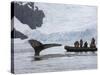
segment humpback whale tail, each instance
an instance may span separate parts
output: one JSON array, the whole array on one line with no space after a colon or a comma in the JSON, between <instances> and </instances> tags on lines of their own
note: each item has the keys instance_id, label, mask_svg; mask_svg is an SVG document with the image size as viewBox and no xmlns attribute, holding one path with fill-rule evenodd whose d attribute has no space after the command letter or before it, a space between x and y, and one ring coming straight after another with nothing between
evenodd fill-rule
<instances>
[{"instance_id":1,"label":"humpback whale tail","mask_svg":"<svg viewBox=\"0 0 100 75\"><path fill-rule=\"evenodd\" d=\"M44 49L57 46L61 46L61 44L57 44L53 43L55 44L45 44L43 45Z\"/></svg>"},{"instance_id":2,"label":"humpback whale tail","mask_svg":"<svg viewBox=\"0 0 100 75\"><path fill-rule=\"evenodd\" d=\"M50 48L50 47L61 46L61 44L54 44L56 43L50 44L43 44L40 42L36 40L32 40L34 39L30 40L29 41L29 42L34 49L35 51L35 56L39 56L40 52L45 49Z\"/></svg>"}]
</instances>

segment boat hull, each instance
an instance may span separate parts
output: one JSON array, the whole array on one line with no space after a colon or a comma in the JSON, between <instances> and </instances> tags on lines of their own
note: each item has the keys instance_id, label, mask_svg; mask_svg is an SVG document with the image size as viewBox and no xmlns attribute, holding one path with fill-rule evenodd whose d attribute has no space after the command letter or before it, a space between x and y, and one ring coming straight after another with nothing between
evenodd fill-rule
<instances>
[{"instance_id":1,"label":"boat hull","mask_svg":"<svg viewBox=\"0 0 100 75\"><path fill-rule=\"evenodd\" d=\"M63 48L65 48L67 52L96 52L97 50L97 48L78 48L66 46Z\"/></svg>"}]
</instances>

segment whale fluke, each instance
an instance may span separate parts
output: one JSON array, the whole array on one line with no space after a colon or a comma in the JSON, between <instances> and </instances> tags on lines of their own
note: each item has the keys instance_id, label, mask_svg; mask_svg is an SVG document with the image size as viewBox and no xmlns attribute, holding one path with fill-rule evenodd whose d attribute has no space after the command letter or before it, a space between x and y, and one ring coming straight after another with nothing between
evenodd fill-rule
<instances>
[{"instance_id":1,"label":"whale fluke","mask_svg":"<svg viewBox=\"0 0 100 75\"><path fill-rule=\"evenodd\" d=\"M40 52L45 49L57 46L61 46L61 44L54 44L56 43L48 44L43 44L40 42L36 40L30 39L32 40L29 40L30 45L34 48L35 52L35 56L39 56Z\"/></svg>"},{"instance_id":2,"label":"whale fluke","mask_svg":"<svg viewBox=\"0 0 100 75\"><path fill-rule=\"evenodd\" d=\"M45 44L43 45L44 49L57 46L61 46L61 44L57 44L54 43L50 44Z\"/></svg>"}]
</instances>

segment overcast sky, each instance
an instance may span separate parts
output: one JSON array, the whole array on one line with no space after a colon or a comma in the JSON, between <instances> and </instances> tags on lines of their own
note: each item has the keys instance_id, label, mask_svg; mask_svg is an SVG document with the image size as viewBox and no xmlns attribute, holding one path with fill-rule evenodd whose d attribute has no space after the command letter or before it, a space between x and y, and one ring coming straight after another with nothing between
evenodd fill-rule
<instances>
[{"instance_id":1,"label":"overcast sky","mask_svg":"<svg viewBox=\"0 0 100 75\"><path fill-rule=\"evenodd\" d=\"M88 6L76 5L60 4L43 3L34 3L36 4L34 5L39 7L39 9L43 10L45 14L45 18L44 18L42 27L36 29L42 32L43 33L47 34L59 32L64 32L77 31L81 31L85 30L89 28L96 28L97 22L97 16L96 18L97 14L97 7L93 6Z\"/></svg>"}]
</instances>

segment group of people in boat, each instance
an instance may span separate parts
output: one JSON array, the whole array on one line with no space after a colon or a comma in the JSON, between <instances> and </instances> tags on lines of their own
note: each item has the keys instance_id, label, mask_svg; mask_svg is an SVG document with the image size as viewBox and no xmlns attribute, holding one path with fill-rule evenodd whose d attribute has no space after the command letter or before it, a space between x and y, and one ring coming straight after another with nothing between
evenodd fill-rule
<instances>
[{"instance_id":1,"label":"group of people in boat","mask_svg":"<svg viewBox=\"0 0 100 75\"><path fill-rule=\"evenodd\" d=\"M83 43L83 40L81 38L80 41L75 41L74 46L74 47L79 48L88 48L88 43L87 41ZM89 47L92 48L96 48L95 39L93 38L92 37L91 42Z\"/></svg>"}]
</instances>

